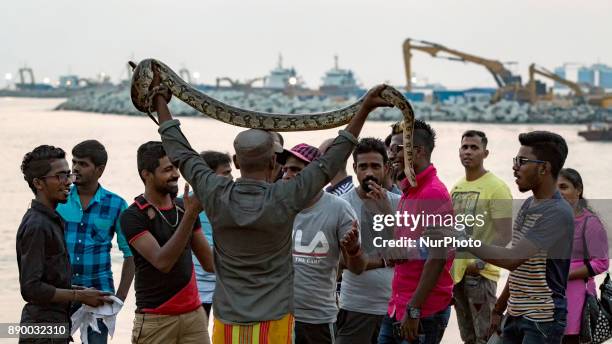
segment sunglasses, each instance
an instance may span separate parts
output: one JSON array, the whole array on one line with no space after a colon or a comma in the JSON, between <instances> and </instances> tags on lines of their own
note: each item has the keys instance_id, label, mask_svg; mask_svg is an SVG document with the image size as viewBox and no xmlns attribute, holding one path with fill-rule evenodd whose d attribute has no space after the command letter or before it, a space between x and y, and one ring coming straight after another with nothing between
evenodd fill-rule
<instances>
[{"instance_id":1,"label":"sunglasses","mask_svg":"<svg viewBox=\"0 0 612 344\"><path fill-rule=\"evenodd\" d=\"M528 163L535 163L539 164L544 163L547 161L532 159L530 159L522 157L514 157L513 160L513 165L516 167L520 167Z\"/></svg>"},{"instance_id":2,"label":"sunglasses","mask_svg":"<svg viewBox=\"0 0 612 344\"><path fill-rule=\"evenodd\" d=\"M76 174L72 173L61 173L56 175L44 176L40 177L39 179L53 178L57 178L57 181L64 184L70 181L70 183L74 183L76 179Z\"/></svg>"}]
</instances>

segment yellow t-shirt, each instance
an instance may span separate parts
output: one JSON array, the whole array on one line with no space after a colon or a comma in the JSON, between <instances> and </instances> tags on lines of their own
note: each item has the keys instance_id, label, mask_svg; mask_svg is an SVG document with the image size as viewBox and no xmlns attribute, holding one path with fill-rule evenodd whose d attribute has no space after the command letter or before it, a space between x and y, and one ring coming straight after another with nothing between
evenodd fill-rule
<instances>
[{"instance_id":1,"label":"yellow t-shirt","mask_svg":"<svg viewBox=\"0 0 612 344\"><path fill-rule=\"evenodd\" d=\"M478 216L485 221L483 225L465 229L472 238L480 240L484 243L490 243L494 237L495 231L492 219L508 218L512 218L512 197L508 186L499 178L489 171L475 181L467 181L464 177L454 186L451 192L455 214L460 214ZM455 283L459 283L462 279L468 265L475 261L475 257L467 252L458 252L453 263L452 272L453 279ZM494 281L498 281L500 274L500 268L490 264L486 264L484 269L479 273L483 276ZM479 224L483 222L476 222Z\"/></svg>"}]
</instances>

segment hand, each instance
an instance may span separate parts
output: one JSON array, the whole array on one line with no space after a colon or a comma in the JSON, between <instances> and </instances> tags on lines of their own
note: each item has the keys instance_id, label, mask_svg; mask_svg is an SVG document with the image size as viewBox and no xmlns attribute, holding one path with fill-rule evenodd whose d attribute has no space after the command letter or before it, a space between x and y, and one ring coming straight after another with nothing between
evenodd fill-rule
<instances>
[{"instance_id":1,"label":"hand","mask_svg":"<svg viewBox=\"0 0 612 344\"><path fill-rule=\"evenodd\" d=\"M94 288L86 288L84 289L74 291L76 296L76 301L77 301L90 306L95 307L101 306L105 303L111 303L113 302L109 297L112 293L100 291Z\"/></svg>"},{"instance_id":2,"label":"hand","mask_svg":"<svg viewBox=\"0 0 612 344\"><path fill-rule=\"evenodd\" d=\"M186 183L185 185L183 197L185 209L185 213L188 213L192 215L197 215L204 210L201 203L195 194L191 195L189 193L189 184Z\"/></svg>"},{"instance_id":3,"label":"hand","mask_svg":"<svg viewBox=\"0 0 612 344\"><path fill-rule=\"evenodd\" d=\"M381 93L384 88L387 87L384 83L369 90L364 99L362 106L363 109L369 112L378 107L390 107L393 106L381 97Z\"/></svg>"},{"instance_id":4,"label":"hand","mask_svg":"<svg viewBox=\"0 0 612 344\"><path fill-rule=\"evenodd\" d=\"M490 326L487 335L487 337L491 337L494 333L501 334L501 328L500 328L502 317L499 313L494 310L493 309L491 315Z\"/></svg>"},{"instance_id":5,"label":"hand","mask_svg":"<svg viewBox=\"0 0 612 344\"><path fill-rule=\"evenodd\" d=\"M366 182L370 190L367 194L366 192L366 197L370 199L381 200L386 200L388 199L386 190L384 189L374 181L372 180L367 180Z\"/></svg>"},{"instance_id":6,"label":"hand","mask_svg":"<svg viewBox=\"0 0 612 344\"><path fill-rule=\"evenodd\" d=\"M406 249L404 248L397 247L393 247L391 248L387 248L385 251L385 258L388 267L393 267L396 265L402 264L408 260L406 256Z\"/></svg>"},{"instance_id":7,"label":"hand","mask_svg":"<svg viewBox=\"0 0 612 344\"><path fill-rule=\"evenodd\" d=\"M467 266L466 269L465 273L472 276L476 276L480 275L481 270L478 268L476 262L473 262Z\"/></svg>"},{"instance_id":8,"label":"hand","mask_svg":"<svg viewBox=\"0 0 612 344\"><path fill-rule=\"evenodd\" d=\"M71 289L77 290L81 290L85 289L85 287L77 285L73 285L72 284Z\"/></svg>"},{"instance_id":9,"label":"hand","mask_svg":"<svg viewBox=\"0 0 612 344\"><path fill-rule=\"evenodd\" d=\"M125 300L127 296L128 295L123 295L115 294L115 298L116 297L122 301L125 302Z\"/></svg>"},{"instance_id":10,"label":"hand","mask_svg":"<svg viewBox=\"0 0 612 344\"><path fill-rule=\"evenodd\" d=\"M406 312L403 319L401 323L401 330L403 338L411 342L417 339L418 335L418 330L420 319L409 318Z\"/></svg>"},{"instance_id":11,"label":"hand","mask_svg":"<svg viewBox=\"0 0 612 344\"><path fill-rule=\"evenodd\" d=\"M348 231L340 241L341 246L345 249L348 254L352 256L358 253L360 249L359 236L358 225L357 220L353 220L351 230Z\"/></svg>"}]
</instances>

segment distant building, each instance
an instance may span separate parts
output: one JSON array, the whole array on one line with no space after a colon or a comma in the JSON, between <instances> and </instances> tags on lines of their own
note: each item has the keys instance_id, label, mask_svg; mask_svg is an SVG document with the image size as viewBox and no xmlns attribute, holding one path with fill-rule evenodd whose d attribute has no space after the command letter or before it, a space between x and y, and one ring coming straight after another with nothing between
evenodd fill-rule
<instances>
[{"instance_id":1,"label":"distant building","mask_svg":"<svg viewBox=\"0 0 612 344\"><path fill-rule=\"evenodd\" d=\"M565 64L564 66L555 68L554 73L559 76L568 80L576 82L580 84L588 85L596 87L600 87L606 89L612 89L612 67L604 64L596 64L589 66L578 67L576 80L568 76L571 74L576 76L576 74L568 73L567 66L573 64ZM555 88L565 88L565 86L556 82L555 83Z\"/></svg>"},{"instance_id":2,"label":"distant building","mask_svg":"<svg viewBox=\"0 0 612 344\"><path fill-rule=\"evenodd\" d=\"M608 89L612 88L612 68L609 66L602 64L597 64L593 66L593 68L597 73L599 78L598 82L598 86L604 88Z\"/></svg>"},{"instance_id":3,"label":"distant building","mask_svg":"<svg viewBox=\"0 0 612 344\"><path fill-rule=\"evenodd\" d=\"M577 82L580 84L595 85L595 71L591 68L586 67L582 67L578 69Z\"/></svg>"},{"instance_id":4,"label":"distant building","mask_svg":"<svg viewBox=\"0 0 612 344\"><path fill-rule=\"evenodd\" d=\"M562 78L567 79L566 72L566 68L564 67L558 67L554 69L554 74ZM554 87L557 88L567 88L567 86L556 81L555 80Z\"/></svg>"}]
</instances>

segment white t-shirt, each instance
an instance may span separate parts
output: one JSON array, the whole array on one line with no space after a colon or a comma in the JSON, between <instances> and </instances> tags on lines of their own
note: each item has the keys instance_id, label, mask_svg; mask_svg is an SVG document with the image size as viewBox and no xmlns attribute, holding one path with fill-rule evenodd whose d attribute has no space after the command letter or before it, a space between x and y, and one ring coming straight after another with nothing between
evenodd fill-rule
<instances>
[{"instance_id":1,"label":"white t-shirt","mask_svg":"<svg viewBox=\"0 0 612 344\"><path fill-rule=\"evenodd\" d=\"M348 202L324 191L321 198L312 206L301 211L295 218L293 228L294 299L295 317L297 321L314 324L331 323L336 321L338 310L336 304L335 292L338 266L341 253L340 246L340 241L352 227L352 223L356 216L352 208Z\"/></svg>"},{"instance_id":2,"label":"white t-shirt","mask_svg":"<svg viewBox=\"0 0 612 344\"><path fill-rule=\"evenodd\" d=\"M385 315L387 311L389 299L391 295L393 272L393 268L380 268L362 272L362 274L357 275L345 269L342 275L342 279L339 304L341 309L368 314L379 315ZM353 189L340 197L348 201L356 213L360 223L360 232L362 240L362 247L366 255L377 255L376 251L372 243L373 237L384 235L384 232L377 232L372 229L372 216L375 215L363 207L364 201L358 196L357 189ZM387 191L387 196L391 204L391 208L394 212L397 209L401 196Z\"/></svg>"}]
</instances>

